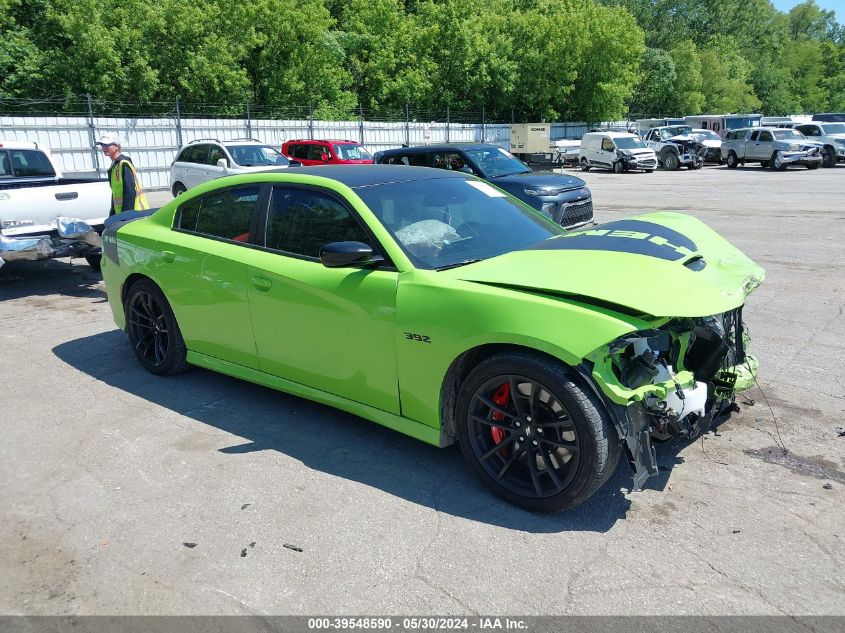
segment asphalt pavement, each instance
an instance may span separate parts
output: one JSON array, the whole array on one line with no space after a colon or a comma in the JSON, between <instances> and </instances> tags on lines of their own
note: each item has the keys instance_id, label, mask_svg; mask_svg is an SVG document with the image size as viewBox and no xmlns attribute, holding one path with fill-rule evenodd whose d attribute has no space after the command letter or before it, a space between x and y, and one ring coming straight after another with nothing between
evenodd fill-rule
<instances>
[{"instance_id":1,"label":"asphalt pavement","mask_svg":"<svg viewBox=\"0 0 845 633\"><path fill-rule=\"evenodd\" d=\"M626 464L585 505L564 514L532 515L496 499L471 475L456 447L438 449L331 408L200 369L167 380L144 372L112 320L101 279L82 260L10 263L0 269L0 433L0 518L0 614L640 614L845 615L845 439L835 432L843 423L845 383L845 165L817 171L711 167L698 171L614 174L593 171L583 175L593 190L597 221L611 220L651 210L679 210L700 217L767 269L767 282L749 298L744 314L760 364L759 386L740 399L741 412L704 438L658 445L660 472L643 491L630 492L631 476ZM167 202L167 192L152 192L153 204Z\"/></svg>"}]
</instances>

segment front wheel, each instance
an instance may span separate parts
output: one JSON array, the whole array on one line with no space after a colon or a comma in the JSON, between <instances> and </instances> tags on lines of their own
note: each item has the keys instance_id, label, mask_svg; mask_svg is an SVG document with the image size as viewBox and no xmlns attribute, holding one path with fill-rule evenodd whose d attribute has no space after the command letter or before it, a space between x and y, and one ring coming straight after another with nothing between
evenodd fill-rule
<instances>
[{"instance_id":1,"label":"front wheel","mask_svg":"<svg viewBox=\"0 0 845 633\"><path fill-rule=\"evenodd\" d=\"M769 162L769 166L774 170L781 171L786 169L786 164L783 162L783 158L780 151L775 151L772 156Z\"/></svg>"},{"instance_id":2,"label":"front wheel","mask_svg":"<svg viewBox=\"0 0 845 633\"><path fill-rule=\"evenodd\" d=\"M664 169L670 171L674 171L679 169L680 165L680 160L677 154L673 152L668 152L663 159L663 163Z\"/></svg>"},{"instance_id":3,"label":"front wheel","mask_svg":"<svg viewBox=\"0 0 845 633\"><path fill-rule=\"evenodd\" d=\"M459 442L464 456L472 470L493 492L509 502L531 511L548 512L570 509L583 502L608 480L615 469L621 452L619 440L602 406L595 396L574 382L559 362L526 353L506 353L489 358L478 365L461 385L456 408Z\"/></svg>"},{"instance_id":4,"label":"front wheel","mask_svg":"<svg viewBox=\"0 0 845 633\"><path fill-rule=\"evenodd\" d=\"M624 170L624 166L622 161L618 160L613 163L612 168L613 173L618 174L623 172Z\"/></svg>"},{"instance_id":5,"label":"front wheel","mask_svg":"<svg viewBox=\"0 0 845 633\"><path fill-rule=\"evenodd\" d=\"M171 307L161 290L150 279L142 279L132 284L126 294L124 305L127 333L134 352L141 365L150 372L157 375L168 376L180 373L187 369L187 349Z\"/></svg>"},{"instance_id":6,"label":"front wheel","mask_svg":"<svg viewBox=\"0 0 845 633\"><path fill-rule=\"evenodd\" d=\"M831 168L836 166L837 158L834 149L831 147L825 147L822 152L822 159L823 157L822 166L825 168Z\"/></svg>"}]
</instances>

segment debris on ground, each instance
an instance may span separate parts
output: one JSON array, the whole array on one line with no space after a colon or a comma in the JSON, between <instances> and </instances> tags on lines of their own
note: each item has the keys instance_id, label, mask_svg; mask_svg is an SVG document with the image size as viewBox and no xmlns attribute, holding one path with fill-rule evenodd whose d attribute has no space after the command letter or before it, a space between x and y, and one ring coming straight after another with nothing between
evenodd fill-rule
<instances>
[{"instance_id":1,"label":"debris on ground","mask_svg":"<svg viewBox=\"0 0 845 633\"><path fill-rule=\"evenodd\" d=\"M288 543L284 543L286 544L283 544L283 547L293 550L294 551L301 552L305 551L300 547Z\"/></svg>"},{"instance_id":2,"label":"debris on ground","mask_svg":"<svg viewBox=\"0 0 845 633\"><path fill-rule=\"evenodd\" d=\"M252 504L250 503L246 503L242 505L241 510L244 510Z\"/></svg>"},{"instance_id":3,"label":"debris on ground","mask_svg":"<svg viewBox=\"0 0 845 633\"><path fill-rule=\"evenodd\" d=\"M833 485L830 483L825 483L822 487L825 489L829 490L833 488Z\"/></svg>"},{"instance_id":4,"label":"debris on ground","mask_svg":"<svg viewBox=\"0 0 845 633\"><path fill-rule=\"evenodd\" d=\"M186 548L192 549L196 547L197 545L197 543L189 542L183 542L183 546L188 547Z\"/></svg>"},{"instance_id":5,"label":"debris on ground","mask_svg":"<svg viewBox=\"0 0 845 633\"><path fill-rule=\"evenodd\" d=\"M845 426L838 426L837 425L836 430L837 435L841 437L845 437Z\"/></svg>"}]
</instances>

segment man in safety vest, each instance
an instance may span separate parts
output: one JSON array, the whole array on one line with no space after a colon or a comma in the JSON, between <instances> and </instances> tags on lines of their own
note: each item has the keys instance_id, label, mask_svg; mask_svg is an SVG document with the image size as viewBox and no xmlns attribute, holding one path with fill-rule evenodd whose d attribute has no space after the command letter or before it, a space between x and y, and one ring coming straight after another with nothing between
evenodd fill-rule
<instances>
[{"instance_id":1,"label":"man in safety vest","mask_svg":"<svg viewBox=\"0 0 845 633\"><path fill-rule=\"evenodd\" d=\"M125 211L149 209L149 204L144 193L136 170L130 158L121 153L122 141L118 135L110 133L105 133L96 144L101 147L102 153L113 161L108 173L108 177L112 194L112 201L109 215L111 216Z\"/></svg>"}]
</instances>

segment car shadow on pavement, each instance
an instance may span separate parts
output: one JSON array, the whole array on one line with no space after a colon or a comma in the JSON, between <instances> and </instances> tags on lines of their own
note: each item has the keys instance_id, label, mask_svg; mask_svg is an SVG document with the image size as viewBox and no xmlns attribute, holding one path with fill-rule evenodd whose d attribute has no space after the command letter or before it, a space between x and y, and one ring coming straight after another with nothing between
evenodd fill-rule
<instances>
[{"instance_id":1,"label":"car shadow on pavement","mask_svg":"<svg viewBox=\"0 0 845 633\"><path fill-rule=\"evenodd\" d=\"M22 298L32 296L51 296L60 295L107 300L102 284L102 275L88 266L83 259L75 259L76 264L66 258L35 261L18 261L6 262L0 269L0 301Z\"/></svg>"},{"instance_id":2,"label":"car shadow on pavement","mask_svg":"<svg viewBox=\"0 0 845 633\"><path fill-rule=\"evenodd\" d=\"M258 451L277 451L302 462L307 467L367 485L393 495L455 516L525 532L546 533L569 531L605 532L626 515L631 503L622 492L631 486L631 475L623 457L613 477L584 504L567 512L555 514L529 513L498 499L483 486L469 470L457 445L440 449L336 409L199 368L173 378L159 378L144 371L137 362L122 331L114 330L56 345L52 350L60 360L112 387L244 439L218 450L223 454L237 456Z\"/></svg>"}]
</instances>

